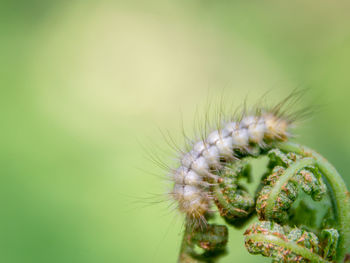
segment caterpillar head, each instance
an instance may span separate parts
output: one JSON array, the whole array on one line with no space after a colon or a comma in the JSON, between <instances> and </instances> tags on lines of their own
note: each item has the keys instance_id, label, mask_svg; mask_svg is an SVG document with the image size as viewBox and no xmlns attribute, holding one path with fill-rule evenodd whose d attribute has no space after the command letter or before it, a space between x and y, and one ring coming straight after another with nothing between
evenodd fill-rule
<instances>
[{"instance_id":1,"label":"caterpillar head","mask_svg":"<svg viewBox=\"0 0 350 263\"><path fill-rule=\"evenodd\" d=\"M270 113L266 113L262 115L265 121L266 129L266 137L272 140L275 139L283 140L284 141L288 139L289 135L288 130L290 127L290 123L291 122L286 119L282 118Z\"/></svg>"}]
</instances>

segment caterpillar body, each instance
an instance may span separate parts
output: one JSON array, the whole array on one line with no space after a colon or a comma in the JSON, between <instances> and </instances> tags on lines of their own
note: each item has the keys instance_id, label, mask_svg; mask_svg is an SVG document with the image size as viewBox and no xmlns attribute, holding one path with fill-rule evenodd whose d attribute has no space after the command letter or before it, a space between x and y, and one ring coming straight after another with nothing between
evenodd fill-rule
<instances>
[{"instance_id":1,"label":"caterpillar body","mask_svg":"<svg viewBox=\"0 0 350 263\"><path fill-rule=\"evenodd\" d=\"M255 107L251 112L243 110L240 116L226 121L217 118L216 127L206 134L201 133L201 139L188 143L187 151L180 151L178 168L169 170L174 185L169 194L180 211L186 216L184 233L178 262L211 262L226 253L226 247L228 240L228 228L224 225L219 225L212 221L214 212L218 212L228 225L239 228L244 226L252 216L257 215L259 222L248 228L245 234L245 246L250 254L259 254L272 258L274 262L343 262L350 243L350 202L349 193L343 180L334 167L323 157L312 149L288 141L292 136L290 131L298 121L312 113L309 107L296 109L295 105L303 93L296 92L290 95L272 108ZM252 181L252 158L260 159L260 157L267 157L267 169L258 182L255 192L248 186ZM314 206L307 197L320 204ZM210 129L199 129L202 133Z\"/></svg>"},{"instance_id":2,"label":"caterpillar body","mask_svg":"<svg viewBox=\"0 0 350 263\"><path fill-rule=\"evenodd\" d=\"M241 157L243 153L249 153L257 146L262 149L267 147L277 141L286 141L291 135L289 131L295 120L296 111L292 114L287 114L285 109L286 103L292 96L286 99L283 103L278 104L269 110L260 108L254 111L254 114L248 114L242 113L240 117L228 122L222 123L221 128L213 130L203 139L191 143L189 150L180 154L180 163L177 169L171 169L170 176L174 184L172 191L170 191L170 196L177 204L179 211L185 214L190 221L201 226L207 224L205 215L211 211L211 205L213 201L212 186L219 184L221 180L219 172L224 167L226 163L233 162Z\"/></svg>"}]
</instances>

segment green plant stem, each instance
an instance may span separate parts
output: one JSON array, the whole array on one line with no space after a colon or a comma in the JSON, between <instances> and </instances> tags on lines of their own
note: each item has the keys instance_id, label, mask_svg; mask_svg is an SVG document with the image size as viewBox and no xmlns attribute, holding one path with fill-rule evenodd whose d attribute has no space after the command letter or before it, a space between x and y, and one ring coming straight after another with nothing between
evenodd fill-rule
<instances>
[{"instance_id":1,"label":"green plant stem","mask_svg":"<svg viewBox=\"0 0 350 263\"><path fill-rule=\"evenodd\" d=\"M343 259L345 254L349 248L350 244L350 196L349 192L346 187L345 183L340 175L332 165L323 157L315 151L308 148L295 143L285 142L277 145L277 147L283 151L296 153L306 157L310 157L315 159L316 164L328 182L331 188L330 194L331 194L333 204L337 223L337 227L340 234L339 243L337 251L337 260L339 261Z\"/></svg>"}]
</instances>

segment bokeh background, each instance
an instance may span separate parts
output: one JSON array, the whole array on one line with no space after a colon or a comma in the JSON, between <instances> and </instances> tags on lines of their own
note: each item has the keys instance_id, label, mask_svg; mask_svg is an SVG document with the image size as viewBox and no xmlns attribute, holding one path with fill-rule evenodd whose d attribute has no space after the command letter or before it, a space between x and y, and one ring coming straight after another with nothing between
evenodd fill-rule
<instances>
[{"instance_id":1,"label":"bokeh background","mask_svg":"<svg viewBox=\"0 0 350 263\"><path fill-rule=\"evenodd\" d=\"M0 261L6 263L48 263L175 262L180 244L183 218L164 204L155 204L167 188L167 182L152 174L162 175L163 171L148 159L148 151L158 151L157 145L167 152L168 148L158 129L170 130L176 139L181 138L181 119L190 131L197 109L210 96L215 97L225 89L226 98L239 105L246 96L253 102L269 90L268 98L274 103L295 88L308 88L309 92L303 101L304 105L322 105L321 110L296 130L298 141L317 149L335 165L349 186L350 128L349 104L350 86L350 1L211 1L207 0L183 1L154 0L146 1L65 1L51 0L11 1L1 0L0 11L0 103L1 107L0 166ZM244 249L241 231L230 231L229 254L221 262L270 262L260 257L250 256ZM173 156L163 153L164 160L171 163Z\"/></svg>"}]
</instances>

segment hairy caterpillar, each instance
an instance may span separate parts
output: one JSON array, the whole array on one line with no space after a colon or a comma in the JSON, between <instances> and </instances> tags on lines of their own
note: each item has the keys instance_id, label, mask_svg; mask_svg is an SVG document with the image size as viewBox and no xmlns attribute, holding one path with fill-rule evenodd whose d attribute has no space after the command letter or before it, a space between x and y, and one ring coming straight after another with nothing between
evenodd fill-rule
<instances>
[{"instance_id":1,"label":"hairy caterpillar","mask_svg":"<svg viewBox=\"0 0 350 263\"><path fill-rule=\"evenodd\" d=\"M171 197L177 202L179 210L186 215L188 219L196 225L203 226L207 225L205 215L211 211L210 209L213 199L212 191L214 186L220 183L223 179L219 176L220 172L227 162L233 162L242 156L253 154L256 147L263 149L278 141L285 141L291 136L290 129L300 113L304 113L306 111L296 111L292 112L296 100L300 98L301 92L294 92L272 108L257 107L253 110L243 110L239 117L234 118L227 122L221 121L220 127L211 131L208 135L197 141L192 142L188 151L181 153L179 167L170 171L170 176L174 183L173 189L170 193Z\"/></svg>"},{"instance_id":2,"label":"hairy caterpillar","mask_svg":"<svg viewBox=\"0 0 350 263\"><path fill-rule=\"evenodd\" d=\"M253 111L243 110L239 116L228 121L219 120L219 124L206 135L202 135L200 140L190 141L188 149L180 152L177 169L170 169L170 177L174 184L169 196L175 201L179 210L186 215L185 229L179 257L179 263L212 262L225 252L228 236L227 226L208 223L214 216L214 204L222 218L232 227L241 227L255 214L260 222L248 228L245 234L245 246L250 254L259 254L272 258L273 262L287 263L291 262L339 262L346 258L350 242L350 195L342 178L333 166L323 157L312 149L287 141L292 137L290 130L296 122L310 113L308 108L297 110L294 104L301 98L302 92L293 92L274 107L255 107ZM268 160L267 168L254 192L248 190L242 179L248 184L252 182L251 171L252 160L265 156ZM319 202L318 206L313 206L312 201Z\"/></svg>"}]
</instances>

